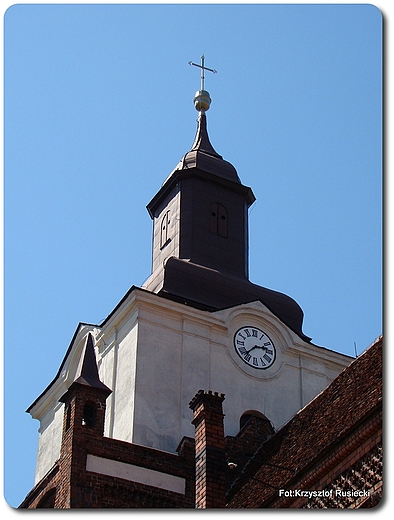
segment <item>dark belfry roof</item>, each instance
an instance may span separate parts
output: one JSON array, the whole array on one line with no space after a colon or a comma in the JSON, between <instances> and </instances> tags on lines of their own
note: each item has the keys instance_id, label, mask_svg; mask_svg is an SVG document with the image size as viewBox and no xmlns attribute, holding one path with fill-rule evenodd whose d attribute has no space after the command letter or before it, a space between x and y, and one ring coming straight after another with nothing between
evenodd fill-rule
<instances>
[{"instance_id":1,"label":"dark belfry roof","mask_svg":"<svg viewBox=\"0 0 394 520\"><path fill-rule=\"evenodd\" d=\"M207 128L207 119L205 113L199 113L197 129L194 141L190 150L184 156L168 177L164 181L161 188L147 205L148 214L154 219L154 211L162 202L173 186L181 179L191 175L209 180L221 184L225 189L229 189L243 194L247 200L248 208L255 200L255 196L250 188L242 184L235 168L231 163L223 159L214 149L209 138Z\"/></svg>"},{"instance_id":2,"label":"dark belfry roof","mask_svg":"<svg viewBox=\"0 0 394 520\"><path fill-rule=\"evenodd\" d=\"M100 380L98 370L94 348L94 342L93 337L91 333L89 333L87 338L86 345L82 367L80 376L73 382L80 384L108 391L109 394L112 391Z\"/></svg>"},{"instance_id":3,"label":"dark belfry roof","mask_svg":"<svg viewBox=\"0 0 394 520\"><path fill-rule=\"evenodd\" d=\"M217 176L240 184L241 183L236 170L232 164L222 158L214 149L210 142L207 130L207 120L205 114L199 113L198 126L194 142L190 151L186 153L180 162L172 173L170 177L180 170L187 170L193 168L197 168L205 172L213 174Z\"/></svg>"},{"instance_id":4,"label":"dark belfry roof","mask_svg":"<svg viewBox=\"0 0 394 520\"><path fill-rule=\"evenodd\" d=\"M207 119L205 114L199 114L198 123L195 139L192 146L191 151L197 150L222 159L222 156L217 153L210 142L207 130Z\"/></svg>"},{"instance_id":5,"label":"dark belfry roof","mask_svg":"<svg viewBox=\"0 0 394 520\"><path fill-rule=\"evenodd\" d=\"M247 279L231 276L172 256L166 263L163 286L158 295L177 301L182 302L203 310L214 311L256 301L260 301L303 340L308 342L312 339L302 332L303 312L297 302L285 294L254 284Z\"/></svg>"}]
</instances>

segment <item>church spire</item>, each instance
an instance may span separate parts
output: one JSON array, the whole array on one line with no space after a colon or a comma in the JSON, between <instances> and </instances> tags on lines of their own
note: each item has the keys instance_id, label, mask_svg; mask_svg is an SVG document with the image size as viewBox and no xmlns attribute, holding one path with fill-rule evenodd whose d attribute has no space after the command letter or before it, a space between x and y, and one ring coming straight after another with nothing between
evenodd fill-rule
<instances>
[{"instance_id":1,"label":"church spire","mask_svg":"<svg viewBox=\"0 0 394 520\"><path fill-rule=\"evenodd\" d=\"M200 112L198 120L198 124L195 138L192 146L190 151L200 151L212 156L222 159L222 156L217 153L210 142L207 130L207 121L205 113Z\"/></svg>"},{"instance_id":2,"label":"church spire","mask_svg":"<svg viewBox=\"0 0 394 520\"><path fill-rule=\"evenodd\" d=\"M211 100L209 92L205 90L205 71L207 70L213 73L217 72L216 70L204 66L205 58L203 54L201 57L201 65L191 62L188 63L201 69L201 86L200 90L196 92L194 99L194 105L199 114L197 132L192 147L190 151L201 151L221 159L223 158L215 151L209 140L207 129L207 124L205 112L210 108Z\"/></svg>"},{"instance_id":3,"label":"church spire","mask_svg":"<svg viewBox=\"0 0 394 520\"><path fill-rule=\"evenodd\" d=\"M164 182L163 186L174 180L180 173L195 169L215 176L216 180L218 178L241 184L236 170L232 164L224 160L222 156L215 151L209 139L207 129L206 111L210 108L211 100L209 93L205 89L205 79L204 72L207 70L216 74L216 70L205 67L204 56L201 56L201 65L191 62L188 63L201 69L201 89L196 92L194 99L194 106L199 113L197 130L194 141L190 150L186 153L178 164ZM149 203L148 210L152 216ZM254 198L250 203L254 202Z\"/></svg>"},{"instance_id":4,"label":"church spire","mask_svg":"<svg viewBox=\"0 0 394 520\"><path fill-rule=\"evenodd\" d=\"M215 151L208 136L207 128L206 111L210 108L211 100L209 93L205 90L204 71L217 72L205 66L203 55L200 65L192 62L190 64L201 69L201 89L195 93L194 106L199 113L197 130L191 149L187 152L164 182L158 192L146 207L154 223L154 232L152 274L143 287L156 292L169 290L168 262L173 258L199 266L246 279L248 271L248 237L247 210L255 199L252 190L242 184L234 166Z\"/></svg>"},{"instance_id":5,"label":"church spire","mask_svg":"<svg viewBox=\"0 0 394 520\"><path fill-rule=\"evenodd\" d=\"M99 389L104 390L109 394L112 391L100 380L98 370L95 352L94 349L94 342L93 337L91 333L89 333L87 338L83 362L80 375L73 383L77 383Z\"/></svg>"}]
</instances>

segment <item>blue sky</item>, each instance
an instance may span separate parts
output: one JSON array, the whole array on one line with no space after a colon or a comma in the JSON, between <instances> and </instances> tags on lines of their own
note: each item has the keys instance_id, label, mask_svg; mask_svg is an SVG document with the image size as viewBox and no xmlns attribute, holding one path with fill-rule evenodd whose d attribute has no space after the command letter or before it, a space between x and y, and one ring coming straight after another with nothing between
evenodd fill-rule
<instances>
[{"instance_id":1,"label":"blue sky","mask_svg":"<svg viewBox=\"0 0 394 520\"><path fill-rule=\"evenodd\" d=\"M304 331L315 344L353 356L355 343L359 354L382 333L382 24L380 11L370 4L260 5L89 5L13 5L5 14L4 70L5 160L4 197L5 221L5 344L4 348L5 416L5 497L10 506L18 506L33 485L38 424L24 411L54 378L79 322L101 323L132 285L140 286L150 274L152 224L145 207L182 156L190 149L195 135L197 114L192 99L199 86L199 71L187 64L205 54L206 64L219 72L206 75L206 87L213 101L208 116L208 130L214 149L235 166L243 183L252 187L257 200L250 210L250 278L254 283L289 294L304 309Z\"/></svg>"}]
</instances>

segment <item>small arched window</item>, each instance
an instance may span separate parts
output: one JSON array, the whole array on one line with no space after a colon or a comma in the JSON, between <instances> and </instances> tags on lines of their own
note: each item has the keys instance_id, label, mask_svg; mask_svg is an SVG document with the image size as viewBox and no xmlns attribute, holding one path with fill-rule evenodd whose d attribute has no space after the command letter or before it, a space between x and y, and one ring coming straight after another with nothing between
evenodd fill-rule
<instances>
[{"instance_id":1,"label":"small arched window","mask_svg":"<svg viewBox=\"0 0 394 520\"><path fill-rule=\"evenodd\" d=\"M263 430L269 435L276 433L271 423L267 417L262 413L255 410L249 410L244 412L240 418L240 430L254 417L259 420L259 429Z\"/></svg>"},{"instance_id":2,"label":"small arched window","mask_svg":"<svg viewBox=\"0 0 394 520\"><path fill-rule=\"evenodd\" d=\"M170 210L166 211L161 221L160 236L160 247L161 249L165 247L170 241L169 231L170 221Z\"/></svg>"},{"instance_id":3,"label":"small arched window","mask_svg":"<svg viewBox=\"0 0 394 520\"><path fill-rule=\"evenodd\" d=\"M92 402L88 401L84 405L82 421L82 425L87 427L90 428L94 427L96 419L96 404Z\"/></svg>"},{"instance_id":4,"label":"small arched window","mask_svg":"<svg viewBox=\"0 0 394 520\"><path fill-rule=\"evenodd\" d=\"M37 508L54 508L55 504L56 490L56 488L52 488L46 493L40 501L37 506Z\"/></svg>"},{"instance_id":5,"label":"small arched window","mask_svg":"<svg viewBox=\"0 0 394 520\"><path fill-rule=\"evenodd\" d=\"M226 208L221 204L216 202L211 204L210 209L210 231L222 237L228 237L228 216Z\"/></svg>"}]
</instances>

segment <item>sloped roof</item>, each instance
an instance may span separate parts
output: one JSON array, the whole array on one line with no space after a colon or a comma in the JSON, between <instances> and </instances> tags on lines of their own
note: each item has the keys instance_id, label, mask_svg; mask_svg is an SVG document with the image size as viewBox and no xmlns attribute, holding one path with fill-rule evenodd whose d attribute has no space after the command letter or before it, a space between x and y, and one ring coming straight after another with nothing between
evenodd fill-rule
<instances>
[{"instance_id":1,"label":"sloped roof","mask_svg":"<svg viewBox=\"0 0 394 520\"><path fill-rule=\"evenodd\" d=\"M205 114L199 114L197 131L194 142L190 151L186 153L174 171L192 168L198 168L209 173L212 173L218 176L237 183L241 183L235 167L215 151L210 142L207 130L207 122Z\"/></svg>"},{"instance_id":2,"label":"sloped roof","mask_svg":"<svg viewBox=\"0 0 394 520\"><path fill-rule=\"evenodd\" d=\"M103 391L107 396L113 392L100 380L94 348L94 342L92 334L90 332L87 337L84 355L80 375L75 379L66 392L58 401L66 402L70 391L78 385L86 386Z\"/></svg>"},{"instance_id":3,"label":"sloped roof","mask_svg":"<svg viewBox=\"0 0 394 520\"><path fill-rule=\"evenodd\" d=\"M246 278L235 277L224 273L177 258L171 257L166 262L163 288L158 295L180 302L186 302L190 305L203 310L215 311L254 301L260 301L284 323L300 337L305 341L310 342L311 338L303 333L302 328L304 314L301 308L295 300L284 294L252 283Z\"/></svg>"},{"instance_id":4,"label":"sloped roof","mask_svg":"<svg viewBox=\"0 0 394 520\"><path fill-rule=\"evenodd\" d=\"M278 496L278 489L284 488L311 464L337 444L381 404L382 396L382 339L380 336L361 356L356 359L322 392L317 396L272 437L259 448L246 466L243 473L234 483L228 495L228 508L258 508L264 502Z\"/></svg>"},{"instance_id":5,"label":"sloped roof","mask_svg":"<svg viewBox=\"0 0 394 520\"><path fill-rule=\"evenodd\" d=\"M97 362L96 357L94 349L94 340L92 334L88 333L83 361L81 371L79 377L75 379L74 383L83 384L81 385L89 386L93 388L97 388L105 391L109 393L113 392L100 380L99 376Z\"/></svg>"},{"instance_id":6,"label":"sloped roof","mask_svg":"<svg viewBox=\"0 0 394 520\"><path fill-rule=\"evenodd\" d=\"M208 136L206 114L200 114L198 120L197 130L195 138L191 148L182 158L175 168L165 180L160 189L148 204L147 209L151 217L154 218L155 209L160 206L163 200L179 180L191 176L206 179L233 191L243 194L247 203L248 207L255 201L255 197L250 187L244 186L241 181L234 166L215 151Z\"/></svg>"},{"instance_id":7,"label":"sloped roof","mask_svg":"<svg viewBox=\"0 0 394 520\"><path fill-rule=\"evenodd\" d=\"M216 152L211 143L208 135L207 126L207 119L205 114L200 113L198 120L197 129L194 141L191 148L183 157L168 178L163 182L165 184L180 171L196 168L227 180L240 184L241 182L234 166L229 162L223 159L221 155Z\"/></svg>"}]
</instances>

